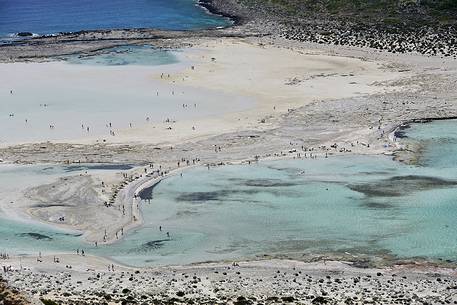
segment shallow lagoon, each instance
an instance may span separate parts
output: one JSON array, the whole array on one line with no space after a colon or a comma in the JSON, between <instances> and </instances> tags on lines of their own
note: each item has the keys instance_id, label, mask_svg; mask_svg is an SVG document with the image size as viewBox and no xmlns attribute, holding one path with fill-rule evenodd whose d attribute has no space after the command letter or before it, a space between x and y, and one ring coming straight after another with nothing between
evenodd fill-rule
<instances>
[{"instance_id":1,"label":"shallow lagoon","mask_svg":"<svg viewBox=\"0 0 457 305\"><path fill-rule=\"evenodd\" d=\"M123 46L111 48L104 50L100 54L92 55L73 55L63 58L66 62L74 64L96 65L109 66L137 65L146 66L154 66L178 63L180 61L175 54L168 50L158 49L148 45L143 45L141 46Z\"/></svg>"},{"instance_id":2,"label":"shallow lagoon","mask_svg":"<svg viewBox=\"0 0 457 305\"><path fill-rule=\"evenodd\" d=\"M0 249L7 248L17 253L34 253L38 251L73 251L78 247L84 247L88 253L107 256L124 263L138 266L191 263L212 260L247 258L265 254L290 254L297 255L347 252L351 254L386 255L403 258L418 257L457 261L457 227L455 223L457 208L455 203L457 180L454 163L432 162L436 149L435 144L424 149L424 166L409 166L395 162L384 156L353 156L265 162L249 166L226 166L212 169L198 168L184 172L183 177L177 176L162 181L154 190L151 202L142 204L146 226L129 233L121 243L96 249L82 243L80 236L66 234L40 226L0 222L0 231L3 238ZM456 151L455 121L415 125L407 134L421 140L443 143L438 151ZM41 236L26 233L38 233L53 239ZM166 232L170 232L171 238L166 238Z\"/></svg>"},{"instance_id":3,"label":"shallow lagoon","mask_svg":"<svg viewBox=\"0 0 457 305\"><path fill-rule=\"evenodd\" d=\"M167 119L179 121L200 119L242 111L253 107L254 103L252 98L224 93L214 90L191 87L184 81L171 82L159 79L161 74L168 75L181 71L190 65L185 59L181 60L179 51L160 50L148 45L141 46L126 46L111 48L93 56L70 56L63 58L63 62L20 64L0 64L0 73L6 73L10 76L0 83L0 118L0 144L44 141L62 141L70 139L104 139L116 141L117 138L111 136L111 130L117 134L130 128L141 128L149 124L161 124ZM153 126L164 130L167 126ZM183 104L190 105L184 109Z\"/></svg>"}]
</instances>

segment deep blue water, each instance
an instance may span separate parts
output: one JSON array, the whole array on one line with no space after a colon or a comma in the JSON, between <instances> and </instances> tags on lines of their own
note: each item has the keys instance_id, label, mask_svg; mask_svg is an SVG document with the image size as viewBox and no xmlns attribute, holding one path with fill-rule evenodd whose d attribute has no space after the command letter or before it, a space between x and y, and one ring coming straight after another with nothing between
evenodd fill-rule
<instances>
[{"instance_id":1,"label":"deep blue water","mask_svg":"<svg viewBox=\"0 0 457 305\"><path fill-rule=\"evenodd\" d=\"M83 30L128 28L153 28L179 30L210 28L221 26L226 26L230 23L228 19L210 14L196 4L194 0L69 0L0 0L0 37L19 32L30 32L38 34L50 34L62 32L71 32Z\"/></svg>"}]
</instances>

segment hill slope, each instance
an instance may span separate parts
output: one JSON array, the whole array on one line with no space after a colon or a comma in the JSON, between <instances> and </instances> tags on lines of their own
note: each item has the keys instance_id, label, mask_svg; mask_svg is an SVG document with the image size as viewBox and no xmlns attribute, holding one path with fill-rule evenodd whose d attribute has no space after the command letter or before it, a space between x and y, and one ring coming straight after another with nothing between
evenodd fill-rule
<instances>
[{"instance_id":1,"label":"hill slope","mask_svg":"<svg viewBox=\"0 0 457 305\"><path fill-rule=\"evenodd\" d=\"M261 16L281 24L282 37L290 39L330 44L368 47L385 50L392 52L417 52L428 55L457 56L457 0L294 0L238 0L241 5Z\"/></svg>"}]
</instances>

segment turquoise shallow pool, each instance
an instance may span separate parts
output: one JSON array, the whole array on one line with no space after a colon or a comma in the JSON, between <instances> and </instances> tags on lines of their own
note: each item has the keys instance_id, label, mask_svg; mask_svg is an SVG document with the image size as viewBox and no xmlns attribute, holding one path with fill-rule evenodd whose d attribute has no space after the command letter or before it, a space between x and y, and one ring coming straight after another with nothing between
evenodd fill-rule
<instances>
[{"instance_id":1,"label":"turquoise shallow pool","mask_svg":"<svg viewBox=\"0 0 457 305\"><path fill-rule=\"evenodd\" d=\"M72 55L64 58L68 63L75 64L97 65L110 66L137 65L148 66L154 66L172 64L179 62L178 58L172 52L167 50L157 49L149 45L145 45L141 46L123 46L107 49L96 55Z\"/></svg>"},{"instance_id":2,"label":"turquoise shallow pool","mask_svg":"<svg viewBox=\"0 0 457 305\"><path fill-rule=\"evenodd\" d=\"M237 259L267 254L321 254L347 251L352 254L387 255L403 258L417 257L457 261L457 207L455 200L457 193L457 174L453 155L443 151L456 151L457 135L453 132L456 122L448 121L413 126L408 132L410 136L428 143L425 147L423 166L409 166L395 162L385 156L354 156L268 162L247 166L228 166L212 169L198 168L187 171L183 176L172 177L162 182L154 189L152 202L143 204L145 226L130 233L121 243L96 249L84 245L88 252L111 257L123 263L140 266L147 265L177 264L226 259ZM0 226L1 241L0 248L7 247L21 253L30 253L39 248L54 251L71 251L82 244L79 236L53 231L46 227L41 228L2 222ZM49 237L40 236L26 233L38 233ZM170 232L170 239L165 233Z\"/></svg>"}]
</instances>

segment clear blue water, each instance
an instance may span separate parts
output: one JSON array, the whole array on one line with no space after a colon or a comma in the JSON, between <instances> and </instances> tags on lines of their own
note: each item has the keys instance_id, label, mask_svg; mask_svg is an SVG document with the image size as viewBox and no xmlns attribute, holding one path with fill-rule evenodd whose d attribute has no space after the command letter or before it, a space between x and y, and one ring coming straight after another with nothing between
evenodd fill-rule
<instances>
[{"instance_id":1,"label":"clear blue water","mask_svg":"<svg viewBox=\"0 0 457 305\"><path fill-rule=\"evenodd\" d=\"M88 55L74 55L63 58L69 63L74 64L96 65L111 66L134 65L154 66L171 64L179 62L178 58L172 52L167 50L157 49L149 45L144 45L142 46L124 46L107 49L99 54L87 56Z\"/></svg>"},{"instance_id":2,"label":"clear blue water","mask_svg":"<svg viewBox=\"0 0 457 305\"><path fill-rule=\"evenodd\" d=\"M265 162L249 166L226 166L212 169L198 168L184 172L183 177L177 176L164 180L154 189L152 201L142 205L146 225L128 234L124 240L116 244L96 249L82 242L80 237L73 234L66 234L42 225L27 225L14 222L0 222L1 249L5 248L18 253L35 253L39 251L70 251L83 246L88 253L107 256L124 263L136 266L178 264L216 260L249 258L265 254L276 255L286 254L296 256L347 252L354 255L361 254L402 258L416 257L457 261L457 205L455 201L457 190L456 154L444 154L449 160L444 162L434 160L443 157L442 151L457 151L456 121L447 121L413 126L408 132L410 136L428 143L441 143L442 149L437 151L435 145L424 147L424 166L410 166L395 162L385 156L356 156ZM66 170L56 167L39 174L44 169L36 169L27 175L27 179L48 179ZM12 170L0 172L0 183L4 187L25 174ZM170 232L172 238L167 238L166 232Z\"/></svg>"},{"instance_id":3,"label":"clear blue water","mask_svg":"<svg viewBox=\"0 0 457 305\"><path fill-rule=\"evenodd\" d=\"M73 32L83 30L132 28L151 28L181 30L211 28L230 25L229 19L208 14L204 9L196 6L194 0L95 0L0 0L0 37L20 32L30 32L38 34L52 34L62 32Z\"/></svg>"}]
</instances>

